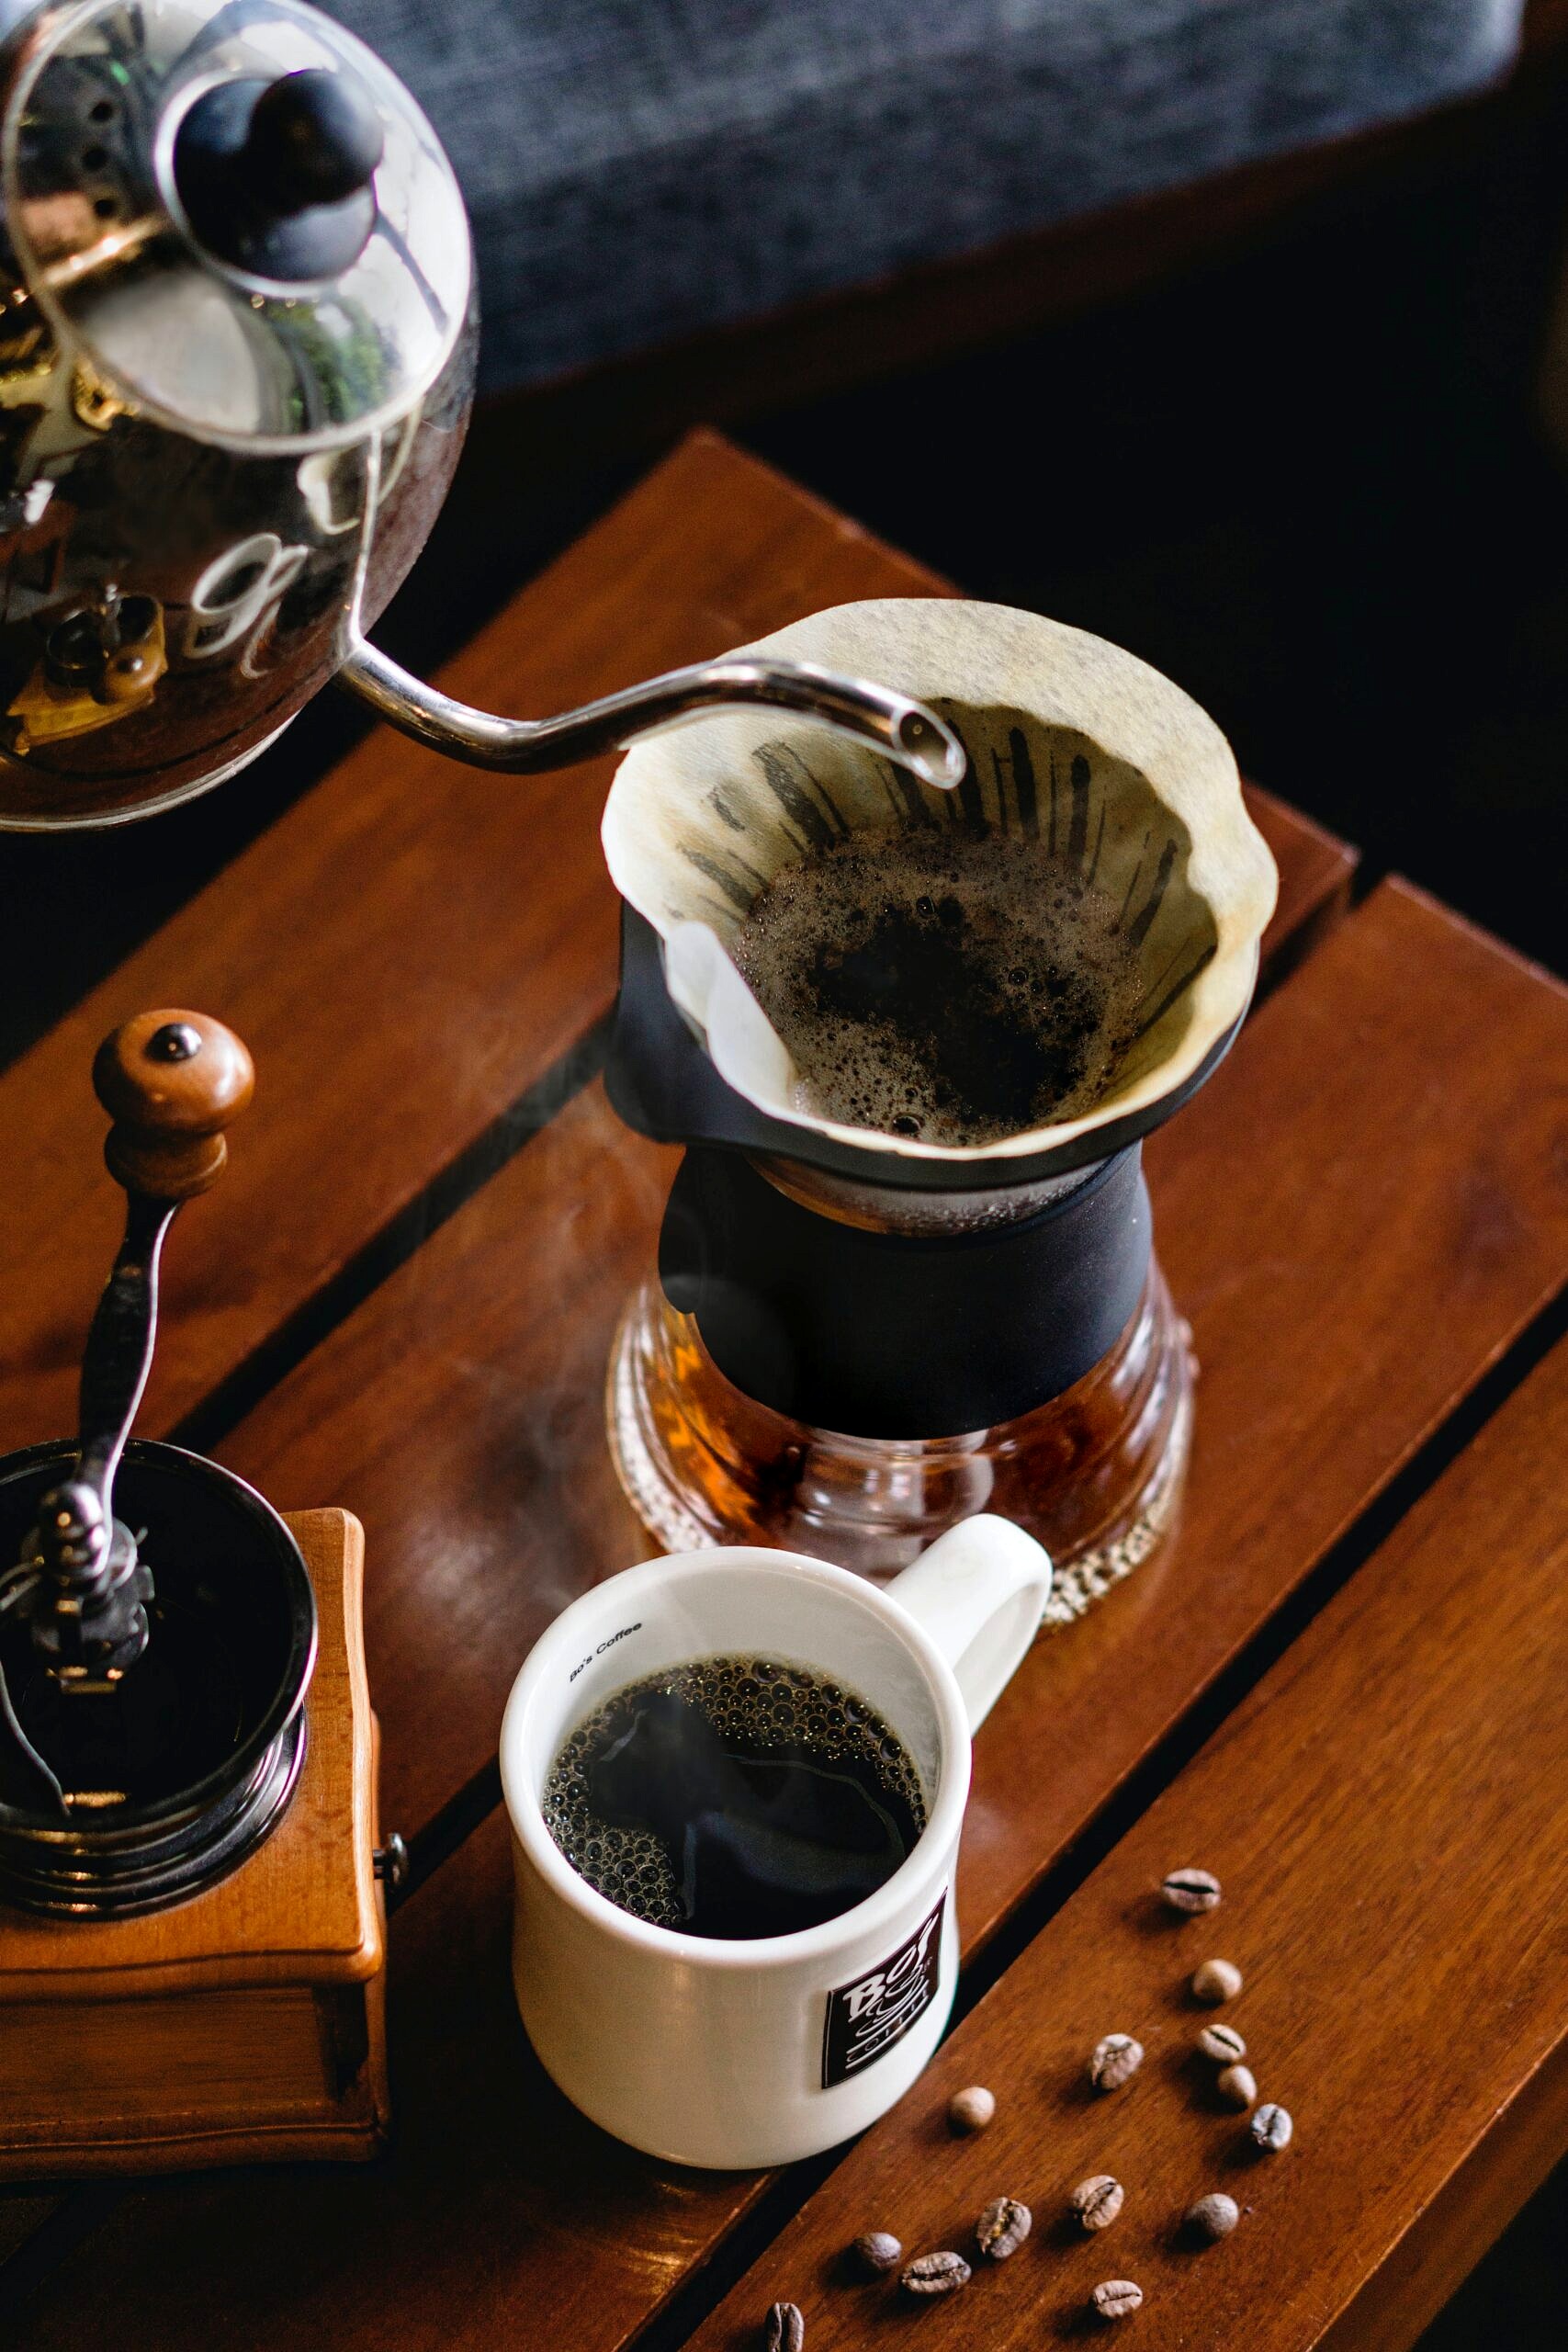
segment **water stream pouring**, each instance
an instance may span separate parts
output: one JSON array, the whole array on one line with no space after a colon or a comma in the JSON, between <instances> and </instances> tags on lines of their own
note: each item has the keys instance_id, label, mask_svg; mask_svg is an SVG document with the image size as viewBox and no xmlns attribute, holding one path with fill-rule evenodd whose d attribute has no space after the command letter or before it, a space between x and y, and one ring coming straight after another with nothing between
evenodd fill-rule
<instances>
[{"instance_id":1,"label":"water stream pouring","mask_svg":"<svg viewBox=\"0 0 1568 2352\"><path fill-rule=\"evenodd\" d=\"M671 1549L752 1539L891 1574L957 1518L986 1509L1017 1519L1045 1544L1058 1567L1052 1613L1068 1616L1143 1558L1171 1523L1191 1433L1189 1341L1155 1261L1139 1144L1207 1079L1248 1006L1277 880L1220 730L1181 691L1131 655L1085 634L1010 608L933 601L875 602L818 615L748 650L754 656L863 666L935 708L965 748L964 781L951 797L931 792L875 754L753 716L725 716L624 760L605 809L604 851L626 905L622 987L608 1081L629 1125L687 1148L662 1229L658 1271L629 1306L610 1367L610 1439L623 1485L650 1532Z\"/></svg>"},{"instance_id":2,"label":"water stream pouring","mask_svg":"<svg viewBox=\"0 0 1568 2352\"><path fill-rule=\"evenodd\" d=\"M477 323L468 228L452 168L408 91L353 34L297 0L62 0L0 3L0 827L33 831L117 822L187 798L239 771L334 674L393 726L461 760L526 774L577 762L718 705L761 705L795 712L880 749L937 786L956 782L962 761L934 716L901 693L811 664L756 658L695 664L549 719L510 719L460 704L402 671L366 639L424 542L455 469L472 400Z\"/></svg>"}]
</instances>

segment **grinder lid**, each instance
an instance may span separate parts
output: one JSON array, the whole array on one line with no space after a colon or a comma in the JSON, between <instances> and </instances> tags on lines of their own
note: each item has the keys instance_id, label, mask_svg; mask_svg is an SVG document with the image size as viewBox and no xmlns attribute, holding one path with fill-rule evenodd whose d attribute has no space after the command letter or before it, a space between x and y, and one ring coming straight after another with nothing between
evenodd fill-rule
<instances>
[{"instance_id":1,"label":"grinder lid","mask_svg":"<svg viewBox=\"0 0 1568 2352\"><path fill-rule=\"evenodd\" d=\"M431 127L394 74L355 37L297 0L166 0L154 6L94 0L44 9L18 38L0 123L5 214L27 288L80 364L73 398L95 423L130 408L209 441L272 452L334 446L404 415L435 382L461 332L471 302L471 249L457 182Z\"/></svg>"}]
</instances>

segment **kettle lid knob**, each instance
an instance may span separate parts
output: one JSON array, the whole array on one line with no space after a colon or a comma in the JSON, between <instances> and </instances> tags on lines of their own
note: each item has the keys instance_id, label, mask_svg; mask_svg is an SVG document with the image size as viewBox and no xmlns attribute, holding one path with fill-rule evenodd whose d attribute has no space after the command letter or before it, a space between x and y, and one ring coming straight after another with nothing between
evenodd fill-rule
<instances>
[{"instance_id":1,"label":"kettle lid knob","mask_svg":"<svg viewBox=\"0 0 1568 2352\"><path fill-rule=\"evenodd\" d=\"M282 457L342 447L421 412L433 397L455 416L466 400L471 353L472 252L458 185L434 131L407 88L355 34L303 0L59 0L25 6L13 34L16 0L0 0L0 177L16 284L35 300L59 347L103 395L106 425L126 411L222 447Z\"/></svg>"},{"instance_id":2,"label":"kettle lid knob","mask_svg":"<svg viewBox=\"0 0 1568 2352\"><path fill-rule=\"evenodd\" d=\"M347 68L310 67L267 81L252 75L215 84L192 105L179 125L174 151L174 179L192 231L202 246L223 261L271 280L294 282L338 277L351 266L367 242L377 216L372 183L384 152L383 122L365 85Z\"/></svg>"},{"instance_id":3,"label":"kettle lid knob","mask_svg":"<svg viewBox=\"0 0 1568 2352\"><path fill-rule=\"evenodd\" d=\"M257 193L267 195L279 212L294 212L316 204L337 204L367 188L382 158L385 141L381 119L365 85L348 70L315 67L283 74L261 94L252 114L244 154L257 173Z\"/></svg>"}]
</instances>

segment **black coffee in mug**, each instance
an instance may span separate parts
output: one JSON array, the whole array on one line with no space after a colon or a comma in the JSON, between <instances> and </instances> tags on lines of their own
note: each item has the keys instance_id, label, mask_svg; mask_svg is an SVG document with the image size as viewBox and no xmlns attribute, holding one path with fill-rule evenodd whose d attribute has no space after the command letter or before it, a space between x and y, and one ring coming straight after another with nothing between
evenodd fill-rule
<instances>
[{"instance_id":1,"label":"black coffee in mug","mask_svg":"<svg viewBox=\"0 0 1568 2352\"><path fill-rule=\"evenodd\" d=\"M837 1917L878 1889L903 1863L926 1825L926 1804L918 1771L899 1738L862 1698L815 1671L769 1659L728 1656L697 1661L641 1680L615 1693L570 1736L553 1764L541 1798L544 1819L558 1847L590 1885L632 1917L709 1939L751 1939L799 1931Z\"/></svg>"}]
</instances>

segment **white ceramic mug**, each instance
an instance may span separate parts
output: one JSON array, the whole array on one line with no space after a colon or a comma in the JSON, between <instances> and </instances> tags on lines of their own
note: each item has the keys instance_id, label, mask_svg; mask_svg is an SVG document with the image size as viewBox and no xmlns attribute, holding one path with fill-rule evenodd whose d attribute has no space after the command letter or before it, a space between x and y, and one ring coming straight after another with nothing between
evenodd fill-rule
<instances>
[{"instance_id":1,"label":"white ceramic mug","mask_svg":"<svg viewBox=\"0 0 1568 2352\"><path fill-rule=\"evenodd\" d=\"M881 2116L918 2077L939 2041L953 2000L958 1960L953 1883L971 1769L971 1737L1032 1642L1050 1586L1051 1565L1041 1546L1010 1521L981 1515L954 1527L886 1589L834 1566L776 1549L728 1548L658 1558L605 1581L569 1606L535 1645L513 1689L502 1727L500 1760L517 1868L513 1971L522 2016L536 2052L555 2082L585 2114L620 2139L670 2162L722 2168L778 2165L832 2146ZM830 1920L798 1932L748 1940L696 1938L632 1917L581 1879L553 1841L540 1810L541 1789L566 1737L617 1690L671 1667L721 1655L771 1657L822 1674L864 1698L901 1738L922 1780L927 1824L903 1865L872 1895Z\"/></svg>"}]
</instances>

